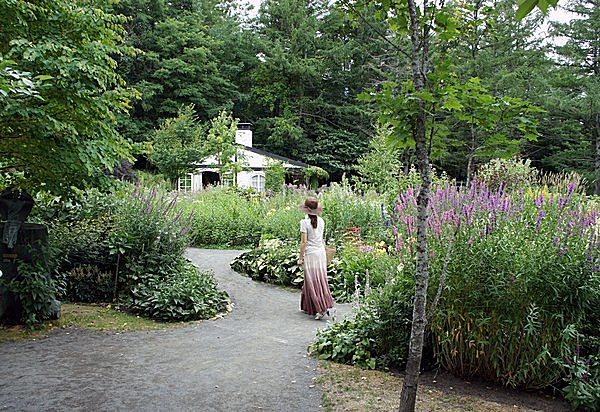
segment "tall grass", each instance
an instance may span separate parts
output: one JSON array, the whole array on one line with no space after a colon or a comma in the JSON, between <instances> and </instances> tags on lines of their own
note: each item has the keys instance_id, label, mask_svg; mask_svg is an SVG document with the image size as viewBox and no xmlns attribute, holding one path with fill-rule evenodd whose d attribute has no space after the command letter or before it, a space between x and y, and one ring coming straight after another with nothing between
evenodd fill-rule
<instances>
[{"instance_id":1,"label":"tall grass","mask_svg":"<svg viewBox=\"0 0 600 412\"><path fill-rule=\"evenodd\" d=\"M191 234L191 243L200 246L226 246L245 245L255 243L260 237L262 214L263 209L260 198L246 197L234 190L219 188L214 188L185 198L182 202L182 207L194 214L194 219Z\"/></svg>"},{"instance_id":2,"label":"tall grass","mask_svg":"<svg viewBox=\"0 0 600 412\"><path fill-rule=\"evenodd\" d=\"M182 201L183 209L194 212L194 222L192 230L192 244L200 246L233 246L257 244L260 238L275 238L290 241L299 241L299 222L304 216L298 207L308 195L315 193L302 189L288 188L277 194L270 196L243 192L233 189L213 188L187 197ZM326 225L326 239L335 239L341 237L341 231L351 226L359 226L367 238L381 238L381 200L375 196L367 197L357 195L346 185L333 184L329 187L322 188L318 196L324 210L323 215Z\"/></svg>"}]
</instances>

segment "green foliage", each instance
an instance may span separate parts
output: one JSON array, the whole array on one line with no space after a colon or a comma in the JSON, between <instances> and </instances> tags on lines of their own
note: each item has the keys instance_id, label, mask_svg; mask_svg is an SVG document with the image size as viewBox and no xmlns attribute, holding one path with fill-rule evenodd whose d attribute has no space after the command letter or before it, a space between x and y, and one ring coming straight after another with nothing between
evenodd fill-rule
<instances>
[{"instance_id":1,"label":"green foliage","mask_svg":"<svg viewBox=\"0 0 600 412\"><path fill-rule=\"evenodd\" d=\"M297 241L299 234L299 222L302 216L298 211L298 205L304 201L305 196L284 192L280 195L268 198L268 201L263 204L263 210L265 210L260 227L261 233L261 238L274 238L285 239L289 241Z\"/></svg>"},{"instance_id":2,"label":"green foliage","mask_svg":"<svg viewBox=\"0 0 600 412\"><path fill-rule=\"evenodd\" d=\"M342 243L342 246L337 248L338 252L328 270L328 276L333 296L337 302L349 302L364 294L368 294L371 289L378 289L395 276L401 267L399 257L393 254L388 254L386 245L384 241L373 244L366 244L361 242L353 243Z\"/></svg>"},{"instance_id":3,"label":"green foliage","mask_svg":"<svg viewBox=\"0 0 600 412\"><path fill-rule=\"evenodd\" d=\"M262 2L257 19L258 34L255 47L259 59L249 73L250 97L242 106L246 118L254 119L256 142L274 153L321 167L338 178L342 173L353 171L355 159L364 151L372 126L373 115L370 106L355 101L355 96L374 79L380 78L379 70L371 56L385 53L384 40L377 37L376 30L382 27L371 18L366 22L353 22L333 4L322 0L309 3L293 0Z\"/></svg>"},{"instance_id":4,"label":"green foliage","mask_svg":"<svg viewBox=\"0 0 600 412\"><path fill-rule=\"evenodd\" d=\"M203 140L204 129L198 120L195 114L193 105L188 105L181 108L176 118L166 119L156 131L153 136L153 146L150 154L149 159L158 169L162 174L173 182L186 173L190 173L197 168L197 164L206 157L206 149L202 146Z\"/></svg>"},{"instance_id":5,"label":"green foliage","mask_svg":"<svg viewBox=\"0 0 600 412\"><path fill-rule=\"evenodd\" d=\"M277 238L296 242L299 237L299 222L303 217L298 208L307 195L307 191L287 189L280 193L269 197L257 195L247 196L232 189L213 188L183 199L182 206L187 210L194 211L195 217L191 234L193 245L242 245L257 244L260 238ZM346 182L344 186L334 184L322 191L320 199L324 209L323 216L326 223L325 234L327 240L340 237L339 231L344 229L349 225L361 226L363 235L368 239L388 240L389 236L381 233L384 229L381 219L381 199L373 195L365 198L354 193Z\"/></svg>"},{"instance_id":6,"label":"green foliage","mask_svg":"<svg viewBox=\"0 0 600 412\"><path fill-rule=\"evenodd\" d=\"M572 355L563 366L568 371L568 375L564 380L568 383L562 390L565 399L570 403L573 408L580 410L594 411L600 409L600 355L591 355L586 358L576 355Z\"/></svg>"},{"instance_id":7,"label":"green foliage","mask_svg":"<svg viewBox=\"0 0 600 412\"><path fill-rule=\"evenodd\" d=\"M159 174L155 174L148 172L139 170L135 172L138 178L138 182L141 187L154 188L160 191L168 191L172 189L171 181L170 183L163 175Z\"/></svg>"},{"instance_id":8,"label":"green foliage","mask_svg":"<svg viewBox=\"0 0 600 412\"><path fill-rule=\"evenodd\" d=\"M97 190L79 193L79 198L70 203L55 203L39 198L36 210L37 218L49 227L49 242L60 254L61 258L58 263L56 279L58 298L76 302L108 302L114 298L114 281L117 256L111 252L112 240L116 233L115 215L121 209L123 200L117 195L107 195Z\"/></svg>"},{"instance_id":9,"label":"green foliage","mask_svg":"<svg viewBox=\"0 0 600 412\"><path fill-rule=\"evenodd\" d=\"M302 170L303 174L306 180L308 187L312 190L317 190L319 183L319 181L323 181L328 179L329 175L327 171L319 167L315 166L310 166Z\"/></svg>"},{"instance_id":10,"label":"green foliage","mask_svg":"<svg viewBox=\"0 0 600 412\"><path fill-rule=\"evenodd\" d=\"M392 254L387 254L383 242L373 246L359 246L347 243L337 248L337 253L328 267L328 279L332 294L337 302L346 303L358 299L372 290L381 288L387 281L403 270L398 257ZM263 239L257 247L236 257L231 264L232 269L238 272L243 273L255 280L287 286L301 287L304 275L303 268L297 265L299 245L294 241L283 241L279 239Z\"/></svg>"},{"instance_id":11,"label":"green foliage","mask_svg":"<svg viewBox=\"0 0 600 412\"><path fill-rule=\"evenodd\" d=\"M278 193L282 191L285 183L286 170L281 162L275 161L270 163L265 171L265 189L271 192Z\"/></svg>"},{"instance_id":12,"label":"green foliage","mask_svg":"<svg viewBox=\"0 0 600 412\"><path fill-rule=\"evenodd\" d=\"M436 314L430 324L437 351L436 356L443 367L460 376L477 376L514 387L539 388L558 383L563 374L554 359L564 357L563 331L571 324L580 331L593 322L592 314L599 303L600 279L597 274L598 253L592 248L594 215L578 197L569 194L557 195L539 193L506 195L499 191L486 194L483 186L469 195L474 201L466 201L455 210L473 211L456 236L448 269L445 291ZM444 256L444 241L430 243L435 256ZM441 273L441 258L433 266L434 272ZM512 204L506 207L508 198ZM567 344L576 345L572 340Z\"/></svg>"},{"instance_id":13,"label":"green foliage","mask_svg":"<svg viewBox=\"0 0 600 412\"><path fill-rule=\"evenodd\" d=\"M159 277L153 277L148 280L133 287L127 309L133 312L155 320L168 322L177 321L186 321L212 318L220 312L225 311L229 301L227 293L218 291L217 286L212 274L206 273L198 273L198 268L189 262L181 260L174 270L177 274L163 278Z\"/></svg>"},{"instance_id":14,"label":"green foliage","mask_svg":"<svg viewBox=\"0 0 600 412\"><path fill-rule=\"evenodd\" d=\"M373 343L368 337L368 330L370 327L370 315L364 311L364 316L356 315L358 319L345 319L340 322L334 323L327 328L317 331L317 335L315 340L309 348L310 352L317 355L321 359L358 366L367 369L375 369L377 362L376 358L372 353L372 347Z\"/></svg>"},{"instance_id":15,"label":"green foliage","mask_svg":"<svg viewBox=\"0 0 600 412\"><path fill-rule=\"evenodd\" d=\"M86 1L37 0L0 2L0 12L6 23L0 33L0 89L5 91L0 94L0 153L2 173L16 173L22 176L17 183L19 188L26 188L32 193L40 189L60 194L69 193L73 187L87 187L108 182L102 170L112 170L119 160L130 157L130 145L116 132L116 116L125 112L134 93L126 88L116 69L115 57L133 54L133 49L122 44L124 18L110 13L111 0L100 0L93 5Z\"/></svg>"},{"instance_id":16,"label":"green foliage","mask_svg":"<svg viewBox=\"0 0 600 412\"><path fill-rule=\"evenodd\" d=\"M568 61L570 64L560 64L552 78L553 92L550 99L545 99L553 115L554 125L560 133L552 142L556 149L548 163L554 163L557 170L576 170L588 178L593 187L593 193L600 196L600 161L598 149L600 142L600 124L598 120L600 115L600 56L597 51L600 40L598 25L600 18L600 6L596 1L574 1L569 4L569 9L573 16L569 22L553 22L551 31L552 37L563 39L560 44L555 47L554 51L559 57L560 61ZM563 129L564 124L571 125L569 129Z\"/></svg>"},{"instance_id":17,"label":"green foliage","mask_svg":"<svg viewBox=\"0 0 600 412\"><path fill-rule=\"evenodd\" d=\"M412 120L419 108L418 102L421 101L428 112L445 119L443 124L436 123L432 114L426 125L427 131L433 141L429 144L436 148L432 153L431 158L445 163L445 156L458 150L464 151L463 175L470 176L474 171L475 161L487 160L495 155L512 156L519 152L521 145L524 141L534 140L538 134L536 114L542 111L528 101L507 96L497 98L484 86L478 78L473 78L463 81L447 73L447 67L441 67L436 75L437 82L432 84L431 90L417 92L410 80L402 83L385 83L379 92L372 90L361 95L362 100L376 102L380 107L380 122L390 128L390 140L399 148L413 148L414 144Z\"/></svg>"},{"instance_id":18,"label":"green foliage","mask_svg":"<svg viewBox=\"0 0 600 412\"><path fill-rule=\"evenodd\" d=\"M390 128L383 126L377 128L377 133L369 145L369 151L361 156L358 160L358 170L361 180L366 188L383 194L391 192L396 193L399 189L399 184L398 179L401 172L402 166L400 159L400 150L392 146L389 141L391 132Z\"/></svg>"},{"instance_id":19,"label":"green foliage","mask_svg":"<svg viewBox=\"0 0 600 412\"><path fill-rule=\"evenodd\" d=\"M443 295L428 325L436 361L444 368L460 376L477 377L515 387L542 388L566 382L564 393L573 404L593 409L596 401L597 361L600 345L598 308L600 304L597 239L597 205L576 192L575 183L568 185L564 194L533 186L515 192L490 189L479 182L469 189L457 190L448 184L436 186L431 198L429 227L432 283L428 292L430 303L437 289L448 248L452 244ZM391 222L397 234L396 245L399 254L389 254L362 239L360 227L349 227L341 234L343 243L328 270L332 291L340 301L351 294L348 283L360 290L368 289L364 276L368 268L370 293L353 318L319 332L313 351L326 359L369 366L367 359L373 359L376 365L401 364L405 361L410 327L415 266L414 208L416 192L410 187L397 200ZM340 280L345 270L348 274L344 282ZM375 278L383 278L378 288ZM561 188L561 182L549 186Z\"/></svg>"},{"instance_id":20,"label":"green foliage","mask_svg":"<svg viewBox=\"0 0 600 412\"><path fill-rule=\"evenodd\" d=\"M518 0L518 8L516 16L517 20L520 20L524 18L537 6L545 15L549 6L557 7L558 0Z\"/></svg>"},{"instance_id":21,"label":"green foliage","mask_svg":"<svg viewBox=\"0 0 600 412\"><path fill-rule=\"evenodd\" d=\"M228 173L236 173L241 171L241 166L243 159L235 142L238 120L233 118L231 114L223 110L219 115L210 120L208 132L204 142L204 146L209 155L215 156L218 168L221 176Z\"/></svg>"},{"instance_id":22,"label":"green foliage","mask_svg":"<svg viewBox=\"0 0 600 412\"><path fill-rule=\"evenodd\" d=\"M17 261L17 268L18 277L8 281L0 277L0 290L12 292L22 308L21 320L27 327L31 328L43 321L51 318L53 312L59 309L59 304L56 298L56 285L52 275L57 263L56 252L51 246L39 244L30 245L31 262Z\"/></svg>"},{"instance_id":23,"label":"green foliage","mask_svg":"<svg viewBox=\"0 0 600 412\"><path fill-rule=\"evenodd\" d=\"M162 0L121 0L113 5L115 12L128 16L126 43L144 52L135 57L123 56L119 59L119 68L126 82L141 92L141 98L134 103L131 117L121 119L121 128L125 136L136 142L149 140L152 130L157 129L162 120L175 117L182 106L193 105L201 120L205 121L216 115L222 110L233 106L233 101L239 99L241 94L233 80L239 81L240 72L247 69L256 59L252 47L239 47L239 44L248 44L242 37L242 31L235 22L235 15L229 12L232 5L223 8L214 1L196 2L173 2Z\"/></svg>"},{"instance_id":24,"label":"green foliage","mask_svg":"<svg viewBox=\"0 0 600 412\"><path fill-rule=\"evenodd\" d=\"M64 258L59 270L60 276L61 292L64 296L81 301L104 301L118 297L121 309L130 310L157 319L172 321L209 318L224 308L225 295L217 290L210 274L201 273L182 256L190 241L191 215L178 207L176 197L150 190L132 189L105 194L95 191L82 193L79 202L65 206L49 220L51 242Z\"/></svg>"},{"instance_id":25,"label":"green foliage","mask_svg":"<svg viewBox=\"0 0 600 412\"><path fill-rule=\"evenodd\" d=\"M231 263L232 269L240 273L243 273L255 280L286 286L294 286L298 287L302 285L304 273L303 268L297 265L299 246L295 243L287 243L277 239L261 241L258 247L235 258Z\"/></svg>"},{"instance_id":26,"label":"green foliage","mask_svg":"<svg viewBox=\"0 0 600 412\"><path fill-rule=\"evenodd\" d=\"M382 199L372 194L361 196L353 191L346 180L342 180L341 184L332 184L328 190L324 191L321 199L323 210L323 217L326 223L325 232L326 239L338 238L342 235L342 231L351 226L359 227L362 235L363 239L386 240L385 238L380 239L380 233L384 223L381 218L381 209Z\"/></svg>"},{"instance_id":27,"label":"green foliage","mask_svg":"<svg viewBox=\"0 0 600 412\"><path fill-rule=\"evenodd\" d=\"M99 267L88 264L83 264L73 267L65 276L65 298L70 302L81 302L88 303L109 302L113 300L115 274L109 271L102 271Z\"/></svg>"},{"instance_id":28,"label":"green foliage","mask_svg":"<svg viewBox=\"0 0 600 412\"><path fill-rule=\"evenodd\" d=\"M538 172L531 164L530 160L524 160L517 158L505 159L495 158L486 163L481 165L478 170L475 179L484 182L489 188L496 189L501 186L508 190L530 187L537 179Z\"/></svg>"},{"instance_id":29,"label":"green foliage","mask_svg":"<svg viewBox=\"0 0 600 412\"><path fill-rule=\"evenodd\" d=\"M191 243L195 245L211 245L230 246L256 244L261 237L261 205L258 198L242 196L232 189L224 189L219 187L204 191L190 198L185 199L182 206L191 213L194 213L194 219L192 223Z\"/></svg>"},{"instance_id":30,"label":"green foliage","mask_svg":"<svg viewBox=\"0 0 600 412\"><path fill-rule=\"evenodd\" d=\"M393 366L401 366L405 364L408 354L408 348L412 318L412 303L414 292L414 283L410 278L401 275L390 279L385 285L369 294L354 313L354 317L330 325L326 328L318 331L315 341L310 345L310 350L320 358L372 369L376 367Z\"/></svg>"}]
</instances>

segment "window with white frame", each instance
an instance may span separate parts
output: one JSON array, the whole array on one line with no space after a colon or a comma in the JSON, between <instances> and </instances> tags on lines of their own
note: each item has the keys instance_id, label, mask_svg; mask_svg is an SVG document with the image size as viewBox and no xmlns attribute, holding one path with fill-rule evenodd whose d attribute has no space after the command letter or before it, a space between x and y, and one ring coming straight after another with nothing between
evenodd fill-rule
<instances>
[{"instance_id":1,"label":"window with white frame","mask_svg":"<svg viewBox=\"0 0 600 412\"><path fill-rule=\"evenodd\" d=\"M192 192L193 188L193 174L189 173L178 179L178 191L183 192Z\"/></svg>"},{"instance_id":2,"label":"window with white frame","mask_svg":"<svg viewBox=\"0 0 600 412\"><path fill-rule=\"evenodd\" d=\"M260 192L264 192L265 190L265 179L264 175L260 174L254 174L251 179L251 185L256 191Z\"/></svg>"}]
</instances>

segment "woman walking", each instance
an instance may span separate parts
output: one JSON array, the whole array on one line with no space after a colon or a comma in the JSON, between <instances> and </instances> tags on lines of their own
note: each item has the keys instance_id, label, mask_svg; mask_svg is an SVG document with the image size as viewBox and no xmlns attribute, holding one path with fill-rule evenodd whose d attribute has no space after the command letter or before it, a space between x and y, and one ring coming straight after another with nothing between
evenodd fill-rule
<instances>
[{"instance_id":1,"label":"woman walking","mask_svg":"<svg viewBox=\"0 0 600 412\"><path fill-rule=\"evenodd\" d=\"M324 231L324 221L320 216L322 212L322 208L315 197L309 197L298 208L306 214L304 219L300 221L301 243L298 264L304 266L304 282L301 295L301 309L310 315L315 315L315 320L320 320L327 314L334 317L333 299L329 288L327 276L327 259L323 237Z\"/></svg>"}]
</instances>

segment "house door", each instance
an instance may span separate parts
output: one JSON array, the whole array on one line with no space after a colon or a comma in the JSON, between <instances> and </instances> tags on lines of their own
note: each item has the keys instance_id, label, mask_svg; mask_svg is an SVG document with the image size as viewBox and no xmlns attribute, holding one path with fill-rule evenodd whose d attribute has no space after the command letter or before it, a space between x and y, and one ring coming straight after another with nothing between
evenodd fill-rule
<instances>
[{"instance_id":1,"label":"house door","mask_svg":"<svg viewBox=\"0 0 600 412\"><path fill-rule=\"evenodd\" d=\"M219 173L215 172L205 171L202 174L202 186L205 187L210 186L214 186L218 185L220 181L220 177Z\"/></svg>"}]
</instances>

